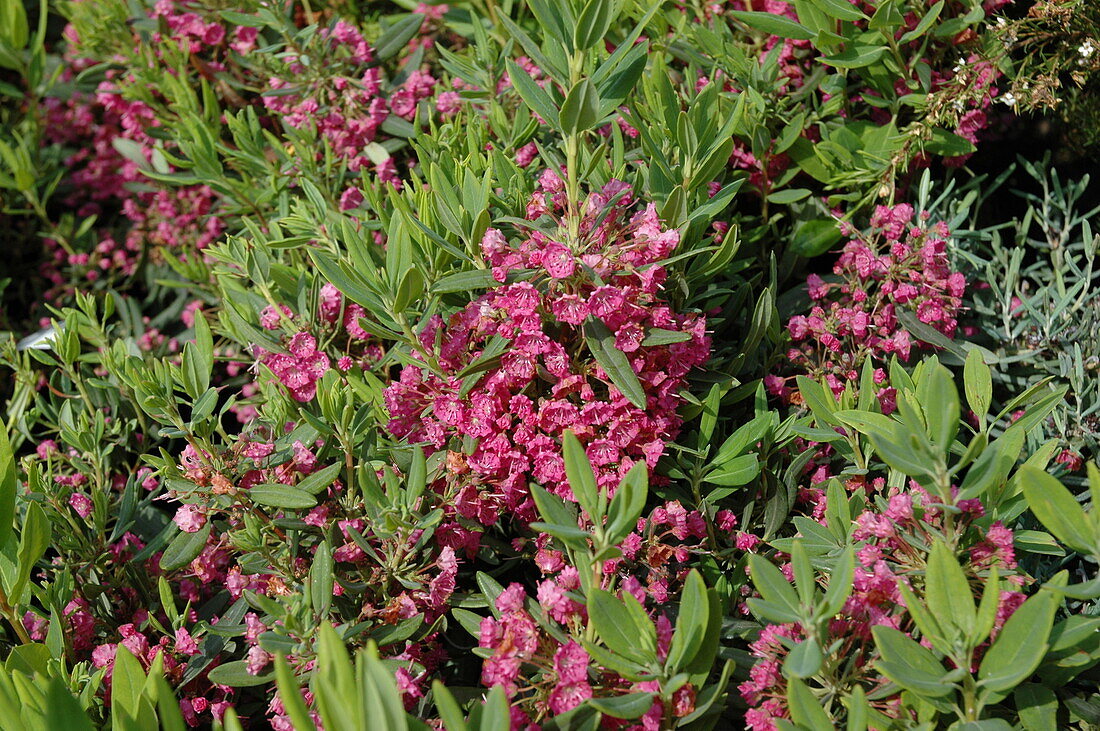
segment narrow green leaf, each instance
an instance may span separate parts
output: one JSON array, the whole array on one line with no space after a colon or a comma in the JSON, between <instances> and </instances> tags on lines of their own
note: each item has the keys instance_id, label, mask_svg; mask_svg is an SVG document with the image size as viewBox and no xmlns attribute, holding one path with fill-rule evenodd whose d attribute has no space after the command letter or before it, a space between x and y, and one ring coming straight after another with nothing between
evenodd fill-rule
<instances>
[{"instance_id":1,"label":"narrow green leaf","mask_svg":"<svg viewBox=\"0 0 1100 731\"><path fill-rule=\"evenodd\" d=\"M296 487L274 483L257 485L248 490L248 496L254 503L266 506L291 509L305 509L314 507L317 503L317 498L312 494Z\"/></svg>"},{"instance_id":2,"label":"narrow green leaf","mask_svg":"<svg viewBox=\"0 0 1100 731\"><path fill-rule=\"evenodd\" d=\"M685 582L674 632L667 656L666 665L672 675L691 663L702 642L707 630L708 623L716 619L709 616L709 603L705 582L697 570L691 569Z\"/></svg>"},{"instance_id":3,"label":"narrow green leaf","mask_svg":"<svg viewBox=\"0 0 1100 731\"><path fill-rule=\"evenodd\" d=\"M1073 496L1058 480L1041 469L1025 464L1018 469L1017 476L1025 497L1032 512L1046 528L1068 547L1082 554L1089 555L1099 552L1096 531L1082 507Z\"/></svg>"},{"instance_id":4,"label":"narrow green leaf","mask_svg":"<svg viewBox=\"0 0 1100 731\"><path fill-rule=\"evenodd\" d=\"M1012 614L983 658L978 675L980 685L989 690L996 692L1008 691L1030 676L1047 652L1047 644L1058 603L1054 594L1048 591L1041 592L1029 598Z\"/></svg>"},{"instance_id":5,"label":"narrow green leaf","mask_svg":"<svg viewBox=\"0 0 1100 731\"><path fill-rule=\"evenodd\" d=\"M591 316L584 325L586 341L595 359L611 381L636 408L645 409L647 405L646 395L626 355L614 345L614 336L603 322L597 318Z\"/></svg>"},{"instance_id":6,"label":"narrow green leaf","mask_svg":"<svg viewBox=\"0 0 1100 731\"><path fill-rule=\"evenodd\" d=\"M767 12L751 11L729 11L729 14L750 27L760 30L770 35L797 40L813 40L817 34L796 21L784 16Z\"/></svg>"},{"instance_id":7,"label":"narrow green leaf","mask_svg":"<svg viewBox=\"0 0 1100 731\"><path fill-rule=\"evenodd\" d=\"M161 557L160 564L161 570L170 571L181 568L196 558L205 546L212 528L212 524L209 520L204 527L197 532L191 533L179 531L169 544Z\"/></svg>"},{"instance_id":8,"label":"narrow green leaf","mask_svg":"<svg viewBox=\"0 0 1100 731\"><path fill-rule=\"evenodd\" d=\"M411 13L386 28L376 42L374 48L374 54L376 59L381 61L386 60L400 53L419 32L423 24L424 15L417 13Z\"/></svg>"},{"instance_id":9,"label":"narrow green leaf","mask_svg":"<svg viewBox=\"0 0 1100 731\"><path fill-rule=\"evenodd\" d=\"M14 522L17 476L17 468L16 463L5 428L0 427L0 549L6 544L12 535Z\"/></svg>"},{"instance_id":10,"label":"narrow green leaf","mask_svg":"<svg viewBox=\"0 0 1100 731\"><path fill-rule=\"evenodd\" d=\"M512 60L508 60L506 64L509 76L516 91L527 106L546 122L553 129L561 129L558 109L547 92L538 85L526 71Z\"/></svg>"},{"instance_id":11,"label":"narrow green leaf","mask_svg":"<svg viewBox=\"0 0 1100 731\"><path fill-rule=\"evenodd\" d=\"M599 514L598 506L599 494L595 473L581 444L571 430L565 430L562 440L563 448L563 459L568 483L577 501L595 523L599 526L603 516Z\"/></svg>"},{"instance_id":12,"label":"narrow green leaf","mask_svg":"<svg viewBox=\"0 0 1100 731\"><path fill-rule=\"evenodd\" d=\"M563 132L568 135L576 134L587 130L594 126L600 120L600 101L598 92L594 84L587 78L579 81L567 93L560 111L560 121Z\"/></svg>"}]
</instances>

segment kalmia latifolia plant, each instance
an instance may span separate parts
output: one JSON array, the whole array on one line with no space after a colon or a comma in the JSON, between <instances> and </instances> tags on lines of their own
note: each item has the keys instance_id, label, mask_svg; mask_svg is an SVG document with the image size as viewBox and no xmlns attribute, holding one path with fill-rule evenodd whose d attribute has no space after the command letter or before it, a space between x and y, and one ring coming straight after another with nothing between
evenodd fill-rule
<instances>
[{"instance_id":1,"label":"kalmia latifolia plant","mask_svg":"<svg viewBox=\"0 0 1100 731\"><path fill-rule=\"evenodd\" d=\"M1095 106L1096 39L1087 2L848 0L683 3L616 0L398 2L0 0L0 396L0 728L554 731L559 730L1091 729L1100 725L1100 528L1097 467L1096 204L1086 176L1093 128L1044 156L1027 145L1005 147Z\"/></svg>"}]
</instances>

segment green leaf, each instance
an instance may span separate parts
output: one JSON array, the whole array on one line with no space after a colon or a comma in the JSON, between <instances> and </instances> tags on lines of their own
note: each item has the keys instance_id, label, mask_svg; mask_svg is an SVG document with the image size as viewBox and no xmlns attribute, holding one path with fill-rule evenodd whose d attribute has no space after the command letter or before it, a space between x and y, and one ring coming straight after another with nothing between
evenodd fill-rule
<instances>
[{"instance_id":1,"label":"green leaf","mask_svg":"<svg viewBox=\"0 0 1100 731\"><path fill-rule=\"evenodd\" d=\"M609 0L589 0L583 9L578 19L574 40L574 49L579 50L585 50L595 45L604 38L610 26L612 20L617 14L616 4Z\"/></svg>"},{"instance_id":2,"label":"green leaf","mask_svg":"<svg viewBox=\"0 0 1100 731\"><path fill-rule=\"evenodd\" d=\"M181 568L189 563L197 557L204 547L211 532L212 522L208 520L205 526L197 532L191 533L179 531L169 544L161 557L160 566L163 571L170 571Z\"/></svg>"},{"instance_id":3,"label":"green leaf","mask_svg":"<svg viewBox=\"0 0 1100 731\"><path fill-rule=\"evenodd\" d=\"M46 694L46 700L43 721L43 729L64 729L68 731L93 731L94 727L76 699L60 677L55 676L50 679Z\"/></svg>"},{"instance_id":4,"label":"green leaf","mask_svg":"<svg viewBox=\"0 0 1100 731\"><path fill-rule=\"evenodd\" d=\"M471 270L456 272L445 276L436 281L430 288L432 292L439 294L462 292L469 292L492 287L498 284L494 278L491 269L475 269Z\"/></svg>"},{"instance_id":5,"label":"green leaf","mask_svg":"<svg viewBox=\"0 0 1100 731\"><path fill-rule=\"evenodd\" d=\"M566 430L563 435L563 459L568 483L577 501L597 525L601 525L602 517L599 510L599 491L594 471L581 444L571 430Z\"/></svg>"},{"instance_id":6,"label":"green leaf","mask_svg":"<svg viewBox=\"0 0 1100 731\"><path fill-rule=\"evenodd\" d=\"M709 601L707 595L707 589L702 577L696 569L692 569L687 576L681 597L681 601L674 632L667 656L666 665L673 674L691 663L702 642L707 630L708 622L715 620L709 616Z\"/></svg>"},{"instance_id":7,"label":"green leaf","mask_svg":"<svg viewBox=\"0 0 1100 731\"><path fill-rule=\"evenodd\" d=\"M1045 655L1058 601L1053 593L1046 591L1041 592L1029 598L1012 614L983 658L978 674L979 684L990 691L999 692L1009 691L1032 674Z\"/></svg>"},{"instance_id":8,"label":"green leaf","mask_svg":"<svg viewBox=\"0 0 1100 731\"><path fill-rule=\"evenodd\" d=\"M313 495L318 494L330 486L335 481L344 465L340 463L336 463L325 467L307 476L296 485L297 489Z\"/></svg>"},{"instance_id":9,"label":"green leaf","mask_svg":"<svg viewBox=\"0 0 1100 731\"><path fill-rule=\"evenodd\" d=\"M953 687L942 679L946 673L944 668L931 652L898 630L882 625L877 625L871 629L875 642L882 657L878 665L883 674L904 688L924 697L936 698L946 696L953 692Z\"/></svg>"},{"instance_id":10,"label":"green leaf","mask_svg":"<svg viewBox=\"0 0 1100 731\"><path fill-rule=\"evenodd\" d=\"M610 503L607 516L606 531L606 540L609 545L618 545L635 528L646 504L648 489L648 465L643 461L638 461L620 481L618 488Z\"/></svg>"},{"instance_id":11,"label":"green leaf","mask_svg":"<svg viewBox=\"0 0 1100 731\"><path fill-rule=\"evenodd\" d=\"M514 88L527 106L547 123L551 128L561 130L561 125L558 110L548 93L538 85L526 71L512 60L507 60L506 67Z\"/></svg>"},{"instance_id":12,"label":"green leaf","mask_svg":"<svg viewBox=\"0 0 1100 731\"><path fill-rule=\"evenodd\" d=\"M924 143L924 149L934 154L949 157L954 157L973 153L976 148L970 141L956 134L942 129L937 128L932 130L931 138Z\"/></svg>"},{"instance_id":13,"label":"green leaf","mask_svg":"<svg viewBox=\"0 0 1100 731\"><path fill-rule=\"evenodd\" d=\"M596 88L589 79L582 79L573 86L566 95L560 111L560 121L563 132L567 135L577 134L593 127L600 120L600 98Z\"/></svg>"},{"instance_id":14,"label":"green leaf","mask_svg":"<svg viewBox=\"0 0 1100 731\"><path fill-rule=\"evenodd\" d=\"M802 257L811 258L823 254L841 240L842 236L836 222L830 219L815 219L801 224L795 229L787 246L788 251Z\"/></svg>"},{"instance_id":15,"label":"green leaf","mask_svg":"<svg viewBox=\"0 0 1100 731\"><path fill-rule=\"evenodd\" d=\"M234 687L248 687L267 684L272 680L272 672L259 675L252 675L247 671L247 661L231 661L217 666L209 672L208 677L212 683Z\"/></svg>"},{"instance_id":16,"label":"green leaf","mask_svg":"<svg viewBox=\"0 0 1100 731\"><path fill-rule=\"evenodd\" d=\"M835 725L821 705L818 699L801 680L791 677L788 681L787 699L792 719L802 727L817 731L823 731L827 729L836 729Z\"/></svg>"},{"instance_id":17,"label":"green leaf","mask_svg":"<svg viewBox=\"0 0 1100 731\"><path fill-rule=\"evenodd\" d=\"M879 46L873 47L860 47L856 46L837 54L820 58L823 63L838 68L861 68L871 65L886 53L887 48Z\"/></svg>"},{"instance_id":18,"label":"green leaf","mask_svg":"<svg viewBox=\"0 0 1100 731\"><path fill-rule=\"evenodd\" d=\"M575 507L571 507L561 498L547 491L537 484L532 484L530 488L538 513L548 523L563 526L577 527L577 517Z\"/></svg>"},{"instance_id":19,"label":"green leaf","mask_svg":"<svg viewBox=\"0 0 1100 731\"><path fill-rule=\"evenodd\" d=\"M820 647L815 639L809 638L795 645L789 653L783 664L783 670L788 677L805 679L813 676L820 670L824 657Z\"/></svg>"},{"instance_id":20,"label":"green leaf","mask_svg":"<svg viewBox=\"0 0 1100 731\"><path fill-rule=\"evenodd\" d=\"M764 600L786 608L796 615L800 613L798 596L779 569L764 557L753 553L748 558L750 573L754 584Z\"/></svg>"},{"instance_id":21,"label":"green leaf","mask_svg":"<svg viewBox=\"0 0 1100 731\"><path fill-rule=\"evenodd\" d=\"M1018 687L1014 692L1013 697L1018 715L1025 731L1057 731L1057 714L1059 707L1057 696L1051 689L1037 684L1025 684Z\"/></svg>"},{"instance_id":22,"label":"green leaf","mask_svg":"<svg viewBox=\"0 0 1100 731\"><path fill-rule=\"evenodd\" d=\"M319 544L313 556L313 563L310 569L310 575L311 595L314 612L320 616L325 616L332 602L334 585L334 564L331 550L327 540Z\"/></svg>"},{"instance_id":23,"label":"green leaf","mask_svg":"<svg viewBox=\"0 0 1100 731\"><path fill-rule=\"evenodd\" d=\"M817 35L796 21L784 16L766 12L750 11L728 11L731 16L749 26L765 32L770 35L797 40L812 40Z\"/></svg>"},{"instance_id":24,"label":"green leaf","mask_svg":"<svg viewBox=\"0 0 1100 731\"><path fill-rule=\"evenodd\" d=\"M833 568L828 577L828 585L823 599L819 605L822 619L828 618L840 612L852 590L854 571L854 557L853 548L849 544L833 564Z\"/></svg>"},{"instance_id":25,"label":"green leaf","mask_svg":"<svg viewBox=\"0 0 1100 731\"><path fill-rule=\"evenodd\" d=\"M960 411L958 393L948 368L937 364L925 373L918 387L918 397L925 413L926 419L932 442L946 453L949 449L959 428L959 419Z\"/></svg>"},{"instance_id":26,"label":"green leaf","mask_svg":"<svg viewBox=\"0 0 1100 731\"><path fill-rule=\"evenodd\" d=\"M621 601L609 592L599 589L593 589L587 603L590 620L603 643L615 653L635 662L646 664L654 661L656 656L648 656L638 648L637 637L633 629L634 624L630 612Z\"/></svg>"},{"instance_id":27,"label":"green leaf","mask_svg":"<svg viewBox=\"0 0 1100 731\"><path fill-rule=\"evenodd\" d=\"M20 602L23 591L30 579L33 569L51 543L52 527L47 517L37 503L31 502L27 509L18 547L18 577L11 590L9 600L13 603Z\"/></svg>"},{"instance_id":28,"label":"green leaf","mask_svg":"<svg viewBox=\"0 0 1100 731\"><path fill-rule=\"evenodd\" d=\"M792 189L784 189L768 195L768 201L779 205L785 205L805 199L811 194L810 190L802 188L796 188Z\"/></svg>"},{"instance_id":29,"label":"green leaf","mask_svg":"<svg viewBox=\"0 0 1100 731\"><path fill-rule=\"evenodd\" d=\"M277 655L275 659L275 672L278 694L287 715L296 729L308 729L314 726L308 709L300 692L299 684L289 664L282 655Z\"/></svg>"},{"instance_id":30,"label":"green leaf","mask_svg":"<svg viewBox=\"0 0 1100 731\"><path fill-rule=\"evenodd\" d=\"M646 395L626 355L614 345L614 336L602 321L594 317L589 317L584 327L586 341L593 355L610 380L635 408L645 409L647 405Z\"/></svg>"},{"instance_id":31,"label":"green leaf","mask_svg":"<svg viewBox=\"0 0 1100 731\"><path fill-rule=\"evenodd\" d=\"M138 713L138 709L142 699L142 690L146 680L146 676L139 662L124 644L119 643L116 648L111 680L112 718L119 710L132 720L136 720Z\"/></svg>"},{"instance_id":32,"label":"green leaf","mask_svg":"<svg viewBox=\"0 0 1100 731\"><path fill-rule=\"evenodd\" d=\"M7 544L13 532L17 479L17 469L15 460L6 431L7 430L0 426L0 548Z\"/></svg>"},{"instance_id":33,"label":"green leaf","mask_svg":"<svg viewBox=\"0 0 1100 731\"><path fill-rule=\"evenodd\" d=\"M1086 555L1100 553L1095 527L1073 495L1055 478L1044 471L1026 464L1018 469L1017 478L1032 512L1046 528L1064 544L1073 550Z\"/></svg>"},{"instance_id":34,"label":"green leaf","mask_svg":"<svg viewBox=\"0 0 1100 731\"><path fill-rule=\"evenodd\" d=\"M306 509L314 507L317 503L317 499L314 495L299 488L275 483L252 486L248 491L248 496L254 503L266 506L291 509Z\"/></svg>"},{"instance_id":35,"label":"green leaf","mask_svg":"<svg viewBox=\"0 0 1100 731\"><path fill-rule=\"evenodd\" d=\"M898 44L902 46L924 35L932 25L938 18L945 4L944 0L940 0L936 4L929 8L916 26L911 30L902 35L898 40Z\"/></svg>"},{"instance_id":36,"label":"green leaf","mask_svg":"<svg viewBox=\"0 0 1100 731\"><path fill-rule=\"evenodd\" d=\"M388 27L377 40L374 47L375 58L380 61L386 60L400 53L419 32L423 24L424 15L417 13L412 13L397 21Z\"/></svg>"},{"instance_id":37,"label":"green leaf","mask_svg":"<svg viewBox=\"0 0 1100 731\"><path fill-rule=\"evenodd\" d=\"M467 731L468 727L462 710L452 693L437 679L432 681L432 693L438 712L439 717L446 731Z\"/></svg>"},{"instance_id":38,"label":"green leaf","mask_svg":"<svg viewBox=\"0 0 1100 731\"><path fill-rule=\"evenodd\" d=\"M706 474L703 479L710 484L731 487L743 486L753 481L760 473L760 465L758 456L754 453L737 457L722 463L719 467Z\"/></svg>"},{"instance_id":39,"label":"green leaf","mask_svg":"<svg viewBox=\"0 0 1100 731\"><path fill-rule=\"evenodd\" d=\"M646 336L641 343L642 347L647 347L669 345L682 342L686 342L692 339L692 333L686 332L654 328L648 331Z\"/></svg>"},{"instance_id":40,"label":"green leaf","mask_svg":"<svg viewBox=\"0 0 1100 731\"><path fill-rule=\"evenodd\" d=\"M812 0L812 3L820 10L830 17L842 20L853 21L867 19L866 15L847 0Z\"/></svg>"},{"instance_id":41,"label":"green leaf","mask_svg":"<svg viewBox=\"0 0 1100 731\"><path fill-rule=\"evenodd\" d=\"M933 543L927 562L925 595L930 612L940 620L940 624L955 628L964 637L968 638L974 630L976 611L970 587L963 571L950 548L942 541L938 540Z\"/></svg>"},{"instance_id":42,"label":"green leaf","mask_svg":"<svg viewBox=\"0 0 1100 731\"><path fill-rule=\"evenodd\" d=\"M605 698L590 698L586 703L607 716L618 719L630 720L638 718L647 712L653 706L654 698L654 693L633 693L625 695Z\"/></svg>"}]
</instances>

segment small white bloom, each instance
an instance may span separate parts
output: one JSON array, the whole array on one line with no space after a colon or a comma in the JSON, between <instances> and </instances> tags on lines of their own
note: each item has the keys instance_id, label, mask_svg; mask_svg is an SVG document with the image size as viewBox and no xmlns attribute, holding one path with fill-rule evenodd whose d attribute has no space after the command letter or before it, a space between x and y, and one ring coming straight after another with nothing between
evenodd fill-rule
<instances>
[{"instance_id":1,"label":"small white bloom","mask_svg":"<svg viewBox=\"0 0 1100 731\"><path fill-rule=\"evenodd\" d=\"M1017 99L1012 92L1007 92L998 98L1000 102L1008 106L1013 106L1017 103Z\"/></svg>"},{"instance_id":2,"label":"small white bloom","mask_svg":"<svg viewBox=\"0 0 1100 731\"><path fill-rule=\"evenodd\" d=\"M1081 57L1078 61L1078 65L1084 65L1094 54L1097 50L1090 39L1085 41L1078 49L1078 51Z\"/></svg>"}]
</instances>

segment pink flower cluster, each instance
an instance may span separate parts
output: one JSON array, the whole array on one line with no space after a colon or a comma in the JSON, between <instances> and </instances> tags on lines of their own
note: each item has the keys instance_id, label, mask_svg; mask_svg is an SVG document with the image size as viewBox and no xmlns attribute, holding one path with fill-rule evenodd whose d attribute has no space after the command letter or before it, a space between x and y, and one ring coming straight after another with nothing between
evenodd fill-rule
<instances>
[{"instance_id":1,"label":"pink flower cluster","mask_svg":"<svg viewBox=\"0 0 1100 731\"><path fill-rule=\"evenodd\" d=\"M313 399L316 393L316 383L330 368L329 357L325 352L318 350L316 338L307 332L298 332L290 338L286 345L287 353L267 352L257 346L254 353L271 371L288 390L293 398L300 402L307 402Z\"/></svg>"},{"instance_id":2,"label":"pink flower cluster","mask_svg":"<svg viewBox=\"0 0 1100 731\"><path fill-rule=\"evenodd\" d=\"M852 538L859 543L852 591L841 613L830 622L825 645L840 644L835 656L853 658L855 675L869 694L890 682L873 668L875 652L871 629L879 624L908 632L913 628L898 586L903 582L921 596L920 577L927 562L928 546L947 532L942 509L933 506L940 502L915 482L910 481L908 488L891 490L858 516ZM984 510L979 500L965 500L955 503L962 511L950 531L964 540L963 569L973 576L983 576L995 565L1008 586L1002 592L993 636L1022 601L1025 576L1017 571L1013 545L1013 533L998 522L983 529ZM739 691L750 707L745 720L752 731L774 731L776 719L787 718L786 683L781 667L789 648L779 638L802 639L802 628L796 624L765 625L758 639L750 645L750 652L757 660ZM896 717L900 706L896 693L874 700L875 708L890 717ZM857 483L858 489L881 490L886 483L878 478L869 485ZM782 568L790 577L790 564Z\"/></svg>"},{"instance_id":3,"label":"pink flower cluster","mask_svg":"<svg viewBox=\"0 0 1100 731\"><path fill-rule=\"evenodd\" d=\"M923 212L915 222L912 206L902 204L892 207L879 206L871 219L871 231L866 235L854 233L833 269L834 280L828 281L813 273L808 278L808 292L814 304L808 315L793 316L787 326L795 346L788 352L789 361L799 370L815 378L825 377L836 392L844 387L845 382L857 383L863 361L870 357L876 364L886 362L892 354L907 362L918 341L898 319L901 312L911 313L916 319L949 337L954 337L966 282L964 275L951 269L947 248L948 229L944 223L927 224L928 214ZM784 378L769 376L765 383L774 395L789 396ZM885 401L890 397L885 389L878 394ZM885 376L883 372L875 380L880 383Z\"/></svg>"},{"instance_id":4,"label":"pink flower cluster","mask_svg":"<svg viewBox=\"0 0 1100 731\"><path fill-rule=\"evenodd\" d=\"M385 392L392 434L440 447L455 439L475 442L456 478L460 481L456 509L459 514L491 526L505 511L529 521L534 518L527 485L531 479L568 498L559 438L569 428L581 439L603 485L610 487L639 459L653 467L680 428L679 393L688 372L707 358L710 345L703 316L676 314L658 295L666 273L660 263L677 244L677 232L662 229L652 206L631 215L633 200L626 185L614 181L585 204L578 241L569 241L564 224L555 232L534 228L512 244L501 231L489 228L482 241L483 255L499 284L443 323L437 317L421 335L423 366L407 366ZM637 407L623 394L593 356L585 337L585 323L601 321L638 379L646 399L645 409ZM563 216L565 200L561 178L548 170L528 206L528 217ZM679 343L647 346L645 339L653 331L669 331Z\"/></svg>"},{"instance_id":5,"label":"pink flower cluster","mask_svg":"<svg viewBox=\"0 0 1100 731\"><path fill-rule=\"evenodd\" d=\"M538 598L551 620L560 625L553 634L538 623L527 607L528 596L521 584L512 583L495 599L496 616L485 617L480 624L479 646L492 652L483 662L482 681L487 686L501 685L511 700L512 728L538 728L531 719L568 712L594 696L612 698L630 692L661 692L660 683L655 681L633 682L623 679L614 671L600 666L571 634L581 636L586 620L583 605L565 598L564 591L579 589L576 571L570 567L557 582L546 580L539 587ZM636 722L625 727L635 731L658 731L667 714L659 696ZM688 682L675 692L668 715L679 718L689 715L695 708L695 688ZM656 621L658 659L664 661L673 635L672 622L662 613Z\"/></svg>"},{"instance_id":6,"label":"pink flower cluster","mask_svg":"<svg viewBox=\"0 0 1100 731\"><path fill-rule=\"evenodd\" d=\"M417 69L411 70L401 84L386 97L382 95L383 79L381 68L373 64L374 52L356 27L340 19L328 30L322 31L324 62L323 72L318 73L316 65L303 63L300 59L289 59L291 77L272 76L268 81L269 88L280 93L263 96L265 107L280 117L285 124L295 128L314 127L338 155L348 161L348 169L374 168L382 180L397 182L393 159L374 143L382 125L391 114L410 121L415 114L418 103L432 95L437 82L429 73Z\"/></svg>"}]
</instances>

